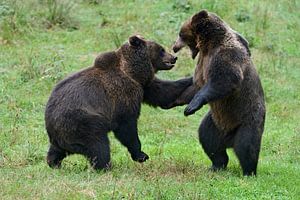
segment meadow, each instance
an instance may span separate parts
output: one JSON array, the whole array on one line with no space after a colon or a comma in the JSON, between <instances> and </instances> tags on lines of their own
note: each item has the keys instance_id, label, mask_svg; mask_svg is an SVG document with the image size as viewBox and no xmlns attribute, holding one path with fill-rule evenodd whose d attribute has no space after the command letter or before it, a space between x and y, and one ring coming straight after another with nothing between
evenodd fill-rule
<instances>
[{"instance_id":1,"label":"meadow","mask_svg":"<svg viewBox=\"0 0 300 200\"><path fill-rule=\"evenodd\" d=\"M74 0L0 0L0 199L148 199L300 199L300 28L300 2L296 0L251 0L201 0ZM238 161L230 149L228 170L217 172L209 172L210 162L199 144L197 132L200 121L208 110L208 105L192 116L185 118L183 114L184 106L168 110L164 110L143 105L138 127L143 150L151 158L143 164L133 162L127 150L110 133L112 163L114 168L107 172L94 172L83 156L73 155L64 160L61 169L53 170L46 165L45 157L49 145L44 123L44 110L51 91L57 82L69 74L92 65L94 59L98 53L116 49L132 35L138 33L149 39L159 42L170 51L179 31L181 24L200 9L206 9L216 13L249 41L253 60L260 76L265 93L267 114L261 150L257 177L243 177ZM174 69L156 74L160 78L173 80L193 74L196 61L192 59L187 48L177 54L179 58Z\"/></svg>"}]
</instances>

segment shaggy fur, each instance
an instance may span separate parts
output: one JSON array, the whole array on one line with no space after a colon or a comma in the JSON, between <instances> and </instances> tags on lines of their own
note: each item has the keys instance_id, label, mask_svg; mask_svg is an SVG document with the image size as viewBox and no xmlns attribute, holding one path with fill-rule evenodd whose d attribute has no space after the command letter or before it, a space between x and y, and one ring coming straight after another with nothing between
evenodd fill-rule
<instances>
[{"instance_id":1,"label":"shaggy fur","mask_svg":"<svg viewBox=\"0 0 300 200\"><path fill-rule=\"evenodd\" d=\"M149 158L148 155L141 150L141 143L138 136L137 121L140 113L141 103L144 101L153 106L159 106L164 107L179 96L188 86L192 85L192 78L187 78L176 81L165 81L157 79L154 75L157 70L168 70L172 68L176 62L176 58L167 52L158 44L154 42L145 40L137 36L133 36L129 38L129 42L124 44L118 50L101 54L96 59L93 66L68 77L56 85L47 103L45 115L46 129L49 137L50 147L47 156L47 161L50 167L60 167L62 160L69 154L77 153L86 156L89 160L94 169L106 169L110 167L110 149L107 133L113 131L115 136L128 150L131 156L134 161L143 162Z\"/></svg>"},{"instance_id":2,"label":"shaggy fur","mask_svg":"<svg viewBox=\"0 0 300 200\"><path fill-rule=\"evenodd\" d=\"M254 65L251 60L251 56L247 41L239 34L233 30L215 14L203 10L196 14L183 25L180 31L179 36L172 50L176 52L185 46L190 48L193 59L200 53L194 75L194 84L185 91L182 96L175 101L174 105L170 104L168 108L179 104L181 105L189 103L184 112L186 116L194 113L204 105L209 104L210 110L202 121L199 130L199 138L204 150L212 162L212 168L216 170L226 168L228 161L228 157L226 151L227 148L233 148L240 162L244 175L255 175L258 161L262 134L264 129L265 115L265 106L264 95L260 80Z\"/></svg>"}]
</instances>

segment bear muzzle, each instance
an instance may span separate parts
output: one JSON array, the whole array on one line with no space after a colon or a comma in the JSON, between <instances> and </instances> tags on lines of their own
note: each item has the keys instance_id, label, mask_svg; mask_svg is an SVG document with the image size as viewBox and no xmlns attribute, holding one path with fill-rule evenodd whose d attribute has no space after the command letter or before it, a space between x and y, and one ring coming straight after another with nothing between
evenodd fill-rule
<instances>
[{"instance_id":1,"label":"bear muzzle","mask_svg":"<svg viewBox=\"0 0 300 200\"><path fill-rule=\"evenodd\" d=\"M173 50L175 54L176 53L180 50L185 46L186 46L185 42L179 37L178 38L173 46Z\"/></svg>"},{"instance_id":2,"label":"bear muzzle","mask_svg":"<svg viewBox=\"0 0 300 200\"><path fill-rule=\"evenodd\" d=\"M169 55L172 57L166 61L163 62L165 66L165 69L168 70L173 68L177 60L177 57L175 56Z\"/></svg>"}]
</instances>

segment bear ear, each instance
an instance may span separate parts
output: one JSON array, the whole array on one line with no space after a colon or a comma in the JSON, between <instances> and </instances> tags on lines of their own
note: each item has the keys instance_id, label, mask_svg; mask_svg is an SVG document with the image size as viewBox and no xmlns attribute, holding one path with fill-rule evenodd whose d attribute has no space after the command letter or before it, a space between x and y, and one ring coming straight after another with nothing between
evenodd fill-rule
<instances>
[{"instance_id":1,"label":"bear ear","mask_svg":"<svg viewBox=\"0 0 300 200\"><path fill-rule=\"evenodd\" d=\"M194 15L191 20L192 25L194 25L198 24L199 20L204 19L209 17L208 11L206 10L201 10L201 11Z\"/></svg>"},{"instance_id":2,"label":"bear ear","mask_svg":"<svg viewBox=\"0 0 300 200\"><path fill-rule=\"evenodd\" d=\"M129 39L129 44L132 46L137 47L145 44L146 43L140 36L134 35L135 36L131 36Z\"/></svg>"}]
</instances>

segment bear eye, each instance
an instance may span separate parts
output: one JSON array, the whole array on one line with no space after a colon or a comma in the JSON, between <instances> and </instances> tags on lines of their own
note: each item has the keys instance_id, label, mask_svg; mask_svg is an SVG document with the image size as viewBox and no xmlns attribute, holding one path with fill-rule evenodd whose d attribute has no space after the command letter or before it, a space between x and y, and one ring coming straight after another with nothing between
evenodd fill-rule
<instances>
[{"instance_id":1,"label":"bear eye","mask_svg":"<svg viewBox=\"0 0 300 200\"><path fill-rule=\"evenodd\" d=\"M180 32L179 35L179 36L182 40L186 40L187 38L187 36Z\"/></svg>"},{"instance_id":2,"label":"bear eye","mask_svg":"<svg viewBox=\"0 0 300 200\"><path fill-rule=\"evenodd\" d=\"M160 51L160 56L163 57L165 53L165 51L166 50L162 49Z\"/></svg>"},{"instance_id":3,"label":"bear eye","mask_svg":"<svg viewBox=\"0 0 300 200\"><path fill-rule=\"evenodd\" d=\"M186 35L181 32L180 31L179 36L181 39L185 39L186 37Z\"/></svg>"}]
</instances>

